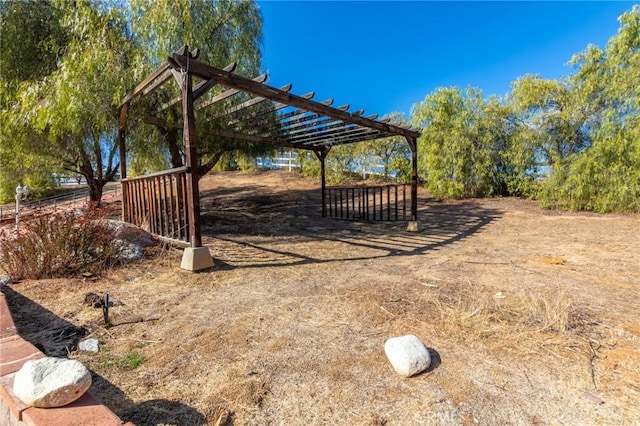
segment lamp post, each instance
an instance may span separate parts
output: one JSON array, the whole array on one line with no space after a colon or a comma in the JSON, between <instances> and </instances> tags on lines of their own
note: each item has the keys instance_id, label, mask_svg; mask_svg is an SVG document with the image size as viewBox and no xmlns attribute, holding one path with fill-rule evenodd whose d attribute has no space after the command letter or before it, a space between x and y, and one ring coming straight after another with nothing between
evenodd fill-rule
<instances>
[{"instance_id":1,"label":"lamp post","mask_svg":"<svg viewBox=\"0 0 640 426\"><path fill-rule=\"evenodd\" d=\"M15 231L18 232L19 221L19 217L20 201L25 200L30 191L29 187L27 185L21 186L20 184L16 187L15 204Z\"/></svg>"}]
</instances>

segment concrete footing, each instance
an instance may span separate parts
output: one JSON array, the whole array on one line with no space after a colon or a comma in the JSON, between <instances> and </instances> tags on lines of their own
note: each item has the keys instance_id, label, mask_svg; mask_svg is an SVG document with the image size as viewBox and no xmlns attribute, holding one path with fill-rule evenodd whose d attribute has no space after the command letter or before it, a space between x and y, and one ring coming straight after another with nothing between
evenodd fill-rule
<instances>
[{"instance_id":1,"label":"concrete footing","mask_svg":"<svg viewBox=\"0 0 640 426\"><path fill-rule=\"evenodd\" d=\"M419 221L410 221L408 222L407 231L410 232L420 232L422 229L420 225Z\"/></svg>"},{"instance_id":2,"label":"concrete footing","mask_svg":"<svg viewBox=\"0 0 640 426\"><path fill-rule=\"evenodd\" d=\"M198 271L208 269L214 266L213 260L207 247L189 247L184 249L184 251L181 263L181 268L190 271Z\"/></svg>"}]
</instances>

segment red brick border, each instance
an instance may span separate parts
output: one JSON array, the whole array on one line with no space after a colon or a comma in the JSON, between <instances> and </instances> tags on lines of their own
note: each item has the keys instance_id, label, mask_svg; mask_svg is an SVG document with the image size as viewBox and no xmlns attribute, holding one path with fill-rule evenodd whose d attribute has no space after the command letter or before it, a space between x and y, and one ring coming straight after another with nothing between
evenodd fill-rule
<instances>
[{"instance_id":1,"label":"red brick border","mask_svg":"<svg viewBox=\"0 0 640 426\"><path fill-rule=\"evenodd\" d=\"M11 426L68 426L72 425L85 426L120 426L124 424L113 412L98 402L88 391L77 401L63 407L46 409L31 407L26 405L13 394L13 383L15 374L27 360L44 358L45 355L28 342L21 338L18 334L6 301L5 295L0 292L0 424ZM130 422L124 426L133 426Z\"/></svg>"}]
</instances>

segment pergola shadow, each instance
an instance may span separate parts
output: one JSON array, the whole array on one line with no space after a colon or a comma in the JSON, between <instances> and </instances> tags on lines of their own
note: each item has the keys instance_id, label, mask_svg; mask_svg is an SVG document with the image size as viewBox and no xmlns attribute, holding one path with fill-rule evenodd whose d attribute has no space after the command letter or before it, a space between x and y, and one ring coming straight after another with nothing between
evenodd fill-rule
<instances>
[{"instance_id":1,"label":"pergola shadow","mask_svg":"<svg viewBox=\"0 0 640 426\"><path fill-rule=\"evenodd\" d=\"M483 207L472 201L450 204L420 199L419 219L423 226L420 233L406 232L406 222L358 222L322 217L318 207L320 199L316 190L296 190L274 191L270 187L246 185L228 189L213 190L203 194L203 242L210 250L219 268L248 268L295 265L381 258L395 256L414 256L437 250L441 247L459 242L473 235L501 216L500 211Z\"/></svg>"}]
</instances>

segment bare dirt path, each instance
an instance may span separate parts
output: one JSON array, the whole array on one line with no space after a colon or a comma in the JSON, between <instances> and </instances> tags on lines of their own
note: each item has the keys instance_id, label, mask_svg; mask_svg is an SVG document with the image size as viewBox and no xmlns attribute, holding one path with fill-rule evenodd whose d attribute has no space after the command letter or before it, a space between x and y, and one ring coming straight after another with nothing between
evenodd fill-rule
<instances>
[{"instance_id":1,"label":"bare dirt path","mask_svg":"<svg viewBox=\"0 0 640 426\"><path fill-rule=\"evenodd\" d=\"M77 326L101 341L100 353L70 353L95 371L92 393L124 419L140 425L171 424L361 424L365 425L530 424L640 424L640 216L569 213L539 210L533 202L513 199L447 201L419 200L422 233L407 233L401 223L359 223L320 218L318 184L282 172L218 173L202 180L204 241L217 261L211 272L192 274L178 269L180 252L167 250L159 258L143 261L94 280L75 279L22 282L3 288L22 334L50 352L60 349L61 334L74 335ZM403 380L392 371L382 348L387 337L415 333L432 349L434 364L429 372ZM103 328L101 311L82 304L88 291L105 293L124 304L112 308L112 328Z\"/></svg>"}]
</instances>

